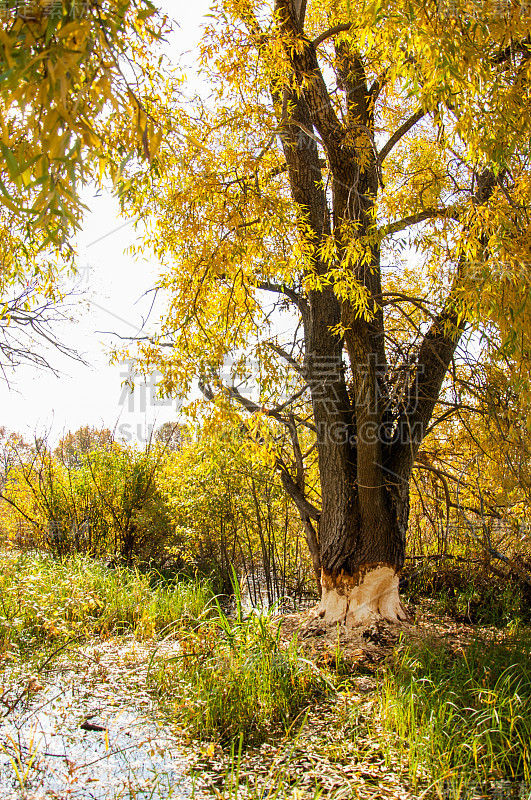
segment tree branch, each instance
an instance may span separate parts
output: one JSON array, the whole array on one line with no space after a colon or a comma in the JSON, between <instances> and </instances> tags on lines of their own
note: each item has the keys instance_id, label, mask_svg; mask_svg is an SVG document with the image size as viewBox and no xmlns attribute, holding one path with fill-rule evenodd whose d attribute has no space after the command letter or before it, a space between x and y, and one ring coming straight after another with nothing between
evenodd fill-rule
<instances>
[{"instance_id":1,"label":"tree branch","mask_svg":"<svg viewBox=\"0 0 531 800\"><path fill-rule=\"evenodd\" d=\"M321 514L320 510L318 509L309 501L293 479L283 461L279 457L277 460L277 466L283 486L285 490L295 503L300 513L309 518L319 521Z\"/></svg>"},{"instance_id":2,"label":"tree branch","mask_svg":"<svg viewBox=\"0 0 531 800\"><path fill-rule=\"evenodd\" d=\"M342 32L346 32L350 30L354 25L354 23L342 23L337 25L330 28L322 33L312 41L313 48L317 48L321 44L328 39L333 37Z\"/></svg>"},{"instance_id":3,"label":"tree branch","mask_svg":"<svg viewBox=\"0 0 531 800\"><path fill-rule=\"evenodd\" d=\"M274 343L268 342L267 346L279 355L295 370L300 374L303 375L304 373L303 367L288 353L282 348Z\"/></svg>"},{"instance_id":4,"label":"tree branch","mask_svg":"<svg viewBox=\"0 0 531 800\"><path fill-rule=\"evenodd\" d=\"M308 306L305 299L294 290L289 288L284 284L275 284L269 281L263 281L257 284L256 288L273 293L282 294L291 300L294 305L296 305L303 314L307 313L308 309Z\"/></svg>"},{"instance_id":5,"label":"tree branch","mask_svg":"<svg viewBox=\"0 0 531 800\"><path fill-rule=\"evenodd\" d=\"M388 224L380 229L381 233L386 236L402 231L406 228L429 219L440 218L448 218L458 220L458 217L451 207L445 207L441 208L429 208Z\"/></svg>"},{"instance_id":6,"label":"tree branch","mask_svg":"<svg viewBox=\"0 0 531 800\"><path fill-rule=\"evenodd\" d=\"M378 155L378 163L381 165L386 157L402 137L410 131L418 121L424 117L426 113L423 109L420 109L403 123L390 138L387 143L383 146Z\"/></svg>"}]
</instances>

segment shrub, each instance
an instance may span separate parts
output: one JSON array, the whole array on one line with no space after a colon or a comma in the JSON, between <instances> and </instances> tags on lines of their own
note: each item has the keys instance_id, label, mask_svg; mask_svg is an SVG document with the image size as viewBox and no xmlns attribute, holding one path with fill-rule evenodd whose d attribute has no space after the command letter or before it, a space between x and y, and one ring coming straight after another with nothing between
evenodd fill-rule
<instances>
[{"instance_id":1,"label":"shrub","mask_svg":"<svg viewBox=\"0 0 531 800\"><path fill-rule=\"evenodd\" d=\"M154 572L143 574L136 570L120 567L112 569L90 558L78 555L59 560L48 554L38 553L13 553L0 556L0 652L29 653L47 643L58 644L68 639L125 632L132 632L139 638L149 637L169 626L179 626L201 615L211 596L209 583L187 579L167 581Z\"/></svg>"}]
</instances>

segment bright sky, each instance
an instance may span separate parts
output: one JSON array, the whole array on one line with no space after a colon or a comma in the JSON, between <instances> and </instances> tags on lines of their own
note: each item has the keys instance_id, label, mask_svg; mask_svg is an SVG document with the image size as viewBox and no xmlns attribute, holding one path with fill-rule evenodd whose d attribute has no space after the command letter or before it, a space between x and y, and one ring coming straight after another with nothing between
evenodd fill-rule
<instances>
[{"instance_id":1,"label":"bright sky","mask_svg":"<svg viewBox=\"0 0 531 800\"><path fill-rule=\"evenodd\" d=\"M176 417L175 403L157 401L149 386L139 386L132 395L121 386L128 373L128 364L109 366L110 337L100 331L112 331L124 336L137 334L141 330L143 317L149 309L151 298L143 295L154 285L158 271L156 262L137 260L123 253L136 237L133 226L117 216L117 204L112 197L87 195L85 201L91 210L79 238L80 272L77 283L86 296L74 309L75 323L63 323L56 331L61 340L83 354L89 367L49 351L49 359L61 373L60 378L29 366L19 367L12 377L10 387L0 380L0 424L29 438L49 432L52 440L85 424L115 428L118 436L129 441L144 441L152 428ZM171 43L172 53L182 53L181 63L193 73L194 51L201 34L201 23L209 8L210 0L196 0L186 3L181 0L159 0L158 5L178 22L178 27Z\"/></svg>"}]
</instances>

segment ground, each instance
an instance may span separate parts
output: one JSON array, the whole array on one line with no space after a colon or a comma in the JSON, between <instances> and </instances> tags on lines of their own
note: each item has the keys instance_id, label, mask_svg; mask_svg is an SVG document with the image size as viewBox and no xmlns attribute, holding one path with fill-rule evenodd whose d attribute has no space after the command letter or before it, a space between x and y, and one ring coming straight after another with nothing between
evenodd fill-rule
<instances>
[{"instance_id":1,"label":"ground","mask_svg":"<svg viewBox=\"0 0 531 800\"><path fill-rule=\"evenodd\" d=\"M392 656L399 641L440 643L459 656L478 633L478 627L457 622L450 616L441 616L431 610L431 604L428 599L419 607L407 606L406 610L416 622L392 624L382 620L369 626L348 629L324 623L316 614L316 609L280 617L282 639L286 644L295 636L304 655L320 666L340 667L349 676L348 690L310 709L299 735L274 743L267 743L243 755L240 777L262 787L267 786L273 798L289 796L296 800L313 799L316 785L322 791L321 797L336 800L355 798L375 800L384 799L411 800L432 795L414 791L399 764L388 751L384 754L386 734L375 724L369 733L361 723L358 730L353 728L353 720L360 723L371 719L378 687L378 673ZM221 749L205 746L197 757L195 771L223 797L222 788L226 782L227 762ZM293 787L292 795L277 794L277 787L287 783ZM271 797L267 792L255 797Z\"/></svg>"},{"instance_id":2,"label":"ground","mask_svg":"<svg viewBox=\"0 0 531 800\"><path fill-rule=\"evenodd\" d=\"M437 797L437 792L427 790L429 776L418 766L422 790L413 787L390 734L382 728L375 713L380 677L400 646L428 642L459 658L480 632L477 626L456 622L454 617L437 613L430 598L407 609L414 623L391 624L383 621L352 629L326 624L313 611L270 618L270 625L280 627L281 647L286 647L296 638L301 656L337 678L335 690L303 707L286 732L275 729L265 743L238 754L238 745L222 748L215 738L192 739L159 711L149 690L148 675L155 658L180 659L179 640L166 637L140 642L131 636L96 638L67 648L36 674L17 665L6 665L0 696L2 706L0 764L0 800L84 800L89 798L155 800L216 797L233 800L241 796L256 800L332 800L394 798L406 800ZM180 686L175 701L186 702L186 686Z\"/></svg>"}]
</instances>

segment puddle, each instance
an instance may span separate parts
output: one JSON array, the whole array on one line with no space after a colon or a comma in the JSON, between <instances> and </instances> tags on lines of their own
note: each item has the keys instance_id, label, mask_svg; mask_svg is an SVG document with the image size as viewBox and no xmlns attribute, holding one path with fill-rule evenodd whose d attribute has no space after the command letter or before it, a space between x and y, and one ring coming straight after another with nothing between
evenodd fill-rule
<instances>
[{"instance_id":1,"label":"puddle","mask_svg":"<svg viewBox=\"0 0 531 800\"><path fill-rule=\"evenodd\" d=\"M82 649L76 655L77 663L65 662L39 684L35 679L31 700L0 720L0 800L86 800L158 800L205 797L195 786L187 773L190 758L171 730L150 716L151 704L145 690L145 676L149 653L135 642L117 646L115 642Z\"/></svg>"}]
</instances>

